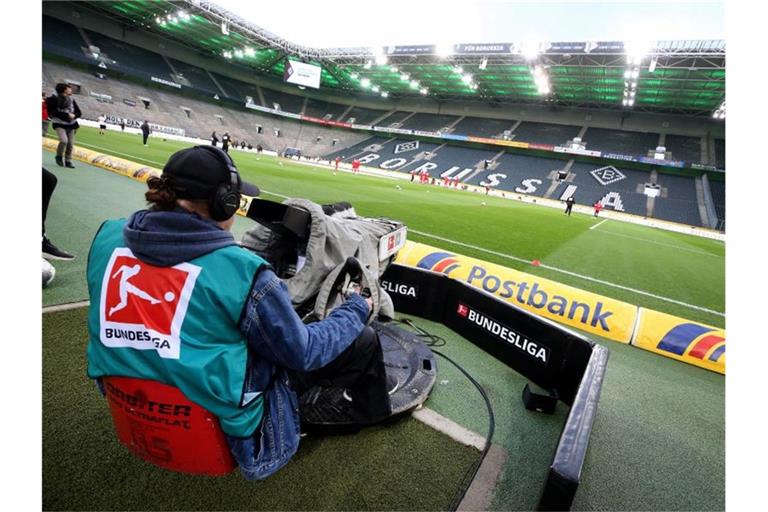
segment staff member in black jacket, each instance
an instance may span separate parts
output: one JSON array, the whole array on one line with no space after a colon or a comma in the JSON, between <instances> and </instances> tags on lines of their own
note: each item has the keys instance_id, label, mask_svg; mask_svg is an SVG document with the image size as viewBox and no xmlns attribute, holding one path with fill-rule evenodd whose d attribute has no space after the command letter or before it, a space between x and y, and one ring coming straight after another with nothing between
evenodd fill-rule
<instances>
[{"instance_id":1,"label":"staff member in black jacket","mask_svg":"<svg viewBox=\"0 0 768 512\"><path fill-rule=\"evenodd\" d=\"M148 137L151 131L147 120L144 120L144 121L140 127L142 133L143 141L144 146L147 146Z\"/></svg>"},{"instance_id":2,"label":"staff member in black jacket","mask_svg":"<svg viewBox=\"0 0 768 512\"><path fill-rule=\"evenodd\" d=\"M75 135L79 126L77 119L81 117L81 112L76 102L72 97L72 87L65 83L58 83L55 88L57 94L51 96L46 100L49 114L51 118L52 125L58 136L59 140L55 161L60 166L65 166L69 168L74 168L71 159Z\"/></svg>"}]
</instances>

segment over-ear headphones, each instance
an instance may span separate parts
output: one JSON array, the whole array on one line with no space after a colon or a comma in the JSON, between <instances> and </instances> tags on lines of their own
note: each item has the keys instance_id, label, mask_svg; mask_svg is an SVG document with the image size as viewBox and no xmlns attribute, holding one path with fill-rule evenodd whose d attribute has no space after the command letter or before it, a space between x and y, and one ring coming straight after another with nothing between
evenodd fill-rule
<instances>
[{"instance_id":1,"label":"over-ear headphones","mask_svg":"<svg viewBox=\"0 0 768 512\"><path fill-rule=\"evenodd\" d=\"M209 204L210 215L213 220L221 222L228 219L234 215L239 207L241 198L240 189L241 179L232 159L226 152L217 147L205 145L199 146L200 147L216 155L219 160L226 165L229 172L229 180L221 183L217 189Z\"/></svg>"}]
</instances>

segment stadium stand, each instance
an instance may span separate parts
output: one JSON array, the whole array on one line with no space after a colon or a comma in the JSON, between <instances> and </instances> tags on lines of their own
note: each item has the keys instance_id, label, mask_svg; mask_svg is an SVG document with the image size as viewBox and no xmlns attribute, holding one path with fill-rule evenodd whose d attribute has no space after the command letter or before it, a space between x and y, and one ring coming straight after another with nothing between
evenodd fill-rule
<instances>
[{"instance_id":1,"label":"stadium stand","mask_svg":"<svg viewBox=\"0 0 768 512\"><path fill-rule=\"evenodd\" d=\"M175 81L183 85L187 85L196 89L204 93L212 95L220 92L217 86L211 79L207 71L195 66L171 58L167 58L173 68L177 73ZM182 77L177 77L179 73ZM185 81L189 83L184 84Z\"/></svg>"},{"instance_id":2,"label":"stadium stand","mask_svg":"<svg viewBox=\"0 0 768 512\"><path fill-rule=\"evenodd\" d=\"M364 125L369 125L384 115L388 111L370 109L354 106L344 117L341 121Z\"/></svg>"},{"instance_id":3,"label":"stadium stand","mask_svg":"<svg viewBox=\"0 0 768 512\"><path fill-rule=\"evenodd\" d=\"M714 139L715 153L715 164L718 169L725 169L726 159L726 154L725 139Z\"/></svg>"},{"instance_id":4,"label":"stadium stand","mask_svg":"<svg viewBox=\"0 0 768 512\"><path fill-rule=\"evenodd\" d=\"M665 139L664 145L667 151L671 152L671 160L680 160L694 162L701 162L701 138L675 135L667 135Z\"/></svg>"},{"instance_id":5,"label":"stadium stand","mask_svg":"<svg viewBox=\"0 0 768 512\"><path fill-rule=\"evenodd\" d=\"M443 115L433 114L417 113L412 116L403 122L400 128L424 131L429 132L435 132L444 128L457 121L458 117L451 115Z\"/></svg>"},{"instance_id":6,"label":"stadium stand","mask_svg":"<svg viewBox=\"0 0 768 512\"><path fill-rule=\"evenodd\" d=\"M83 48L87 45L75 26L66 22L44 15L42 18L43 42L43 49L52 53L73 59L79 61L85 61L86 59Z\"/></svg>"},{"instance_id":7,"label":"stadium stand","mask_svg":"<svg viewBox=\"0 0 768 512\"><path fill-rule=\"evenodd\" d=\"M310 98L308 97L304 114L304 115L317 118L324 119L332 120L336 121L350 106L341 104L331 103Z\"/></svg>"},{"instance_id":8,"label":"stadium stand","mask_svg":"<svg viewBox=\"0 0 768 512\"><path fill-rule=\"evenodd\" d=\"M515 154L511 153L505 153L496 160L497 165L494 169L484 170L467 181L471 185L488 186L492 188L506 191L527 190L527 194L543 197L551 184L550 174L554 170L563 168L566 162L562 160ZM524 183L524 180L538 180Z\"/></svg>"},{"instance_id":9,"label":"stadium stand","mask_svg":"<svg viewBox=\"0 0 768 512\"><path fill-rule=\"evenodd\" d=\"M265 100L266 106L273 109L275 103L279 104L281 111L301 114L305 98L277 91L262 87L261 89Z\"/></svg>"},{"instance_id":10,"label":"stadium stand","mask_svg":"<svg viewBox=\"0 0 768 512\"><path fill-rule=\"evenodd\" d=\"M250 96L256 104L259 102L258 89L253 85L243 82L211 72L211 76L219 85L223 91L226 97L244 104L246 100L246 96Z\"/></svg>"},{"instance_id":11,"label":"stadium stand","mask_svg":"<svg viewBox=\"0 0 768 512\"><path fill-rule=\"evenodd\" d=\"M713 179L712 179L710 174L709 184L716 212L720 221L725 221L726 207L725 182Z\"/></svg>"},{"instance_id":12,"label":"stadium stand","mask_svg":"<svg viewBox=\"0 0 768 512\"><path fill-rule=\"evenodd\" d=\"M318 156L339 147L351 146L368 137L351 131L318 126L308 130L302 130L303 124L297 121L284 119L250 110L240 111L157 89L112 79L101 80L89 73L51 62L43 62L43 75L49 78L51 84L66 79L78 80L82 88L77 98L86 119L95 120L101 113L139 121L147 118L151 123L184 129L187 136L207 139L214 130L221 134L227 130L236 141L245 140L255 146L260 143L265 149L281 152L287 147L297 147L306 155ZM111 96L112 103L99 102L90 92ZM145 108L141 97L149 101L149 108ZM262 134L257 133L257 126L262 126ZM135 104L130 106L124 99ZM279 136L274 135L277 128Z\"/></svg>"},{"instance_id":13,"label":"stadium stand","mask_svg":"<svg viewBox=\"0 0 768 512\"><path fill-rule=\"evenodd\" d=\"M658 145L659 137L659 133L649 133L611 130L600 128L589 128L581 139L586 143L587 149L629 155L647 155L648 150L654 150Z\"/></svg>"},{"instance_id":14,"label":"stadium stand","mask_svg":"<svg viewBox=\"0 0 768 512\"><path fill-rule=\"evenodd\" d=\"M574 195L577 204L591 206L597 201L602 199L611 192L617 193L621 200L621 208L607 208L647 217L647 198L642 192L645 183L651 182L650 176L648 172L633 170L595 163L587 163L581 162L572 164L566 181L561 182L550 198L559 199L570 184L578 187Z\"/></svg>"},{"instance_id":15,"label":"stadium stand","mask_svg":"<svg viewBox=\"0 0 768 512\"><path fill-rule=\"evenodd\" d=\"M357 143L334 151L325 155L323 158L333 162L337 156L341 157L343 161L350 161L356 157L362 156L365 152L365 148L373 144L377 144L381 145L392 139L390 139L385 137L373 136Z\"/></svg>"},{"instance_id":16,"label":"stadium stand","mask_svg":"<svg viewBox=\"0 0 768 512\"><path fill-rule=\"evenodd\" d=\"M370 154L364 149L374 143L382 145L368 165L407 172L425 165L433 177L449 171L466 183L556 198L570 185L577 185L576 202L588 205L612 191L620 194L624 211L645 216L651 203L653 217L701 226L694 178L662 174L658 179L663 193L649 204L641 186L651 180L648 172L613 167L608 160L605 164L574 163L567 182L556 182L552 170L563 168L568 161L503 152L498 148L478 149L461 146L388 137L373 137L363 133L302 122L242 108L247 96L269 108L278 103L283 111L324 119L432 132L454 125L449 130L455 134L500 138L517 123L511 139L542 144L563 145L583 131L584 127L540 122L480 118L469 116L379 110L315 99L262 87L235 79L125 43L47 16L43 16L44 50L81 63L95 64L87 50L87 45L97 46L102 54L116 62L108 64L109 78L79 69L46 61L43 67L44 83L48 86L65 79L74 80L83 85L78 101L89 119L103 114L183 129L187 135L207 139L214 129L220 134L227 130L235 141L243 140L280 153L290 147L300 149L305 156L333 159L340 155L347 161ZM659 134L589 127L583 136L588 149L620 154L644 156L658 145ZM674 160L701 161L702 139L696 136L667 134L664 144ZM613 169L621 173L623 178L603 186L589 172L602 167ZM711 189L717 215L724 221L724 183L712 180ZM715 163L721 169L725 164L725 144L723 139L713 139ZM150 80L154 77L182 84L178 91L167 84L137 85L126 77ZM113 71L121 72L126 75L115 79ZM492 161L487 169L483 165L484 160Z\"/></svg>"},{"instance_id":17,"label":"stadium stand","mask_svg":"<svg viewBox=\"0 0 768 512\"><path fill-rule=\"evenodd\" d=\"M399 126L406 118L412 115L412 113L401 111L395 111L377 123L378 126L390 127L395 124Z\"/></svg>"},{"instance_id":18,"label":"stadium stand","mask_svg":"<svg viewBox=\"0 0 768 512\"><path fill-rule=\"evenodd\" d=\"M457 168L451 172L450 177L458 177L464 182L471 173L463 174L465 169L483 169L482 165L484 161L493 159L497 153L496 151L467 148L450 145L445 145L436 151L428 161L438 165L434 169L429 171L432 176L439 176L452 168Z\"/></svg>"},{"instance_id":19,"label":"stadium stand","mask_svg":"<svg viewBox=\"0 0 768 512\"><path fill-rule=\"evenodd\" d=\"M82 29L93 45L100 49L101 54L105 55L115 62L108 65L108 67L146 78L156 77L164 80L173 81L172 72L163 58L159 54L151 52L124 42L118 41L89 30Z\"/></svg>"},{"instance_id":20,"label":"stadium stand","mask_svg":"<svg viewBox=\"0 0 768 512\"><path fill-rule=\"evenodd\" d=\"M521 141L557 145L564 145L579 134L581 128L577 126L560 125L556 124L532 122L523 122L512 133L514 140Z\"/></svg>"},{"instance_id":21,"label":"stadium stand","mask_svg":"<svg viewBox=\"0 0 768 512\"><path fill-rule=\"evenodd\" d=\"M662 193L660 197L655 198L652 217L697 226L703 226L699 213L695 181L692 177L676 176L658 173L657 183L662 187Z\"/></svg>"},{"instance_id":22,"label":"stadium stand","mask_svg":"<svg viewBox=\"0 0 768 512\"><path fill-rule=\"evenodd\" d=\"M465 117L455 125L452 131L453 134L471 135L491 138L496 137L501 137L506 130L510 130L517 121L509 120L504 120L470 117Z\"/></svg>"}]
</instances>

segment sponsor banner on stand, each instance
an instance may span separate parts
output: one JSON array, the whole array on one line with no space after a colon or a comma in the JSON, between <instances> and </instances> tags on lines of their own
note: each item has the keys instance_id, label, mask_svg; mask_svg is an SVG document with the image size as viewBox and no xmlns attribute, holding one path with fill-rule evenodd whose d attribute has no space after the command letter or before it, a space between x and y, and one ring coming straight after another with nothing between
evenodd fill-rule
<instances>
[{"instance_id":1,"label":"sponsor banner on stand","mask_svg":"<svg viewBox=\"0 0 768 512\"><path fill-rule=\"evenodd\" d=\"M601 153L601 156L604 158L634 162L638 162L638 158L634 156L616 153Z\"/></svg>"},{"instance_id":2,"label":"sponsor banner on stand","mask_svg":"<svg viewBox=\"0 0 768 512\"><path fill-rule=\"evenodd\" d=\"M449 140L465 141L469 141L469 137L465 135L443 134L442 133L441 138Z\"/></svg>"},{"instance_id":3,"label":"sponsor banner on stand","mask_svg":"<svg viewBox=\"0 0 768 512\"><path fill-rule=\"evenodd\" d=\"M413 133L415 135L434 138L440 138L441 134L437 132L430 132L426 131L414 130Z\"/></svg>"},{"instance_id":4,"label":"sponsor banner on stand","mask_svg":"<svg viewBox=\"0 0 768 512\"><path fill-rule=\"evenodd\" d=\"M532 143L528 143L528 148L531 149L536 149L548 151L554 151L554 147L553 145L545 144Z\"/></svg>"},{"instance_id":5,"label":"sponsor banner on stand","mask_svg":"<svg viewBox=\"0 0 768 512\"><path fill-rule=\"evenodd\" d=\"M638 159L639 162L645 163L653 165L659 165L669 167L682 168L686 165L683 161L667 160L660 160L650 157L640 156Z\"/></svg>"},{"instance_id":6,"label":"sponsor banner on stand","mask_svg":"<svg viewBox=\"0 0 768 512\"><path fill-rule=\"evenodd\" d=\"M170 86L176 88L181 89L182 87L181 85L175 82L171 81L161 78L153 76L151 76L151 81L159 83Z\"/></svg>"},{"instance_id":7,"label":"sponsor banner on stand","mask_svg":"<svg viewBox=\"0 0 768 512\"><path fill-rule=\"evenodd\" d=\"M718 373L725 374L726 359L726 335L723 329L691 321L678 317L655 311L641 308L638 321L638 326L631 345L680 361L707 369Z\"/></svg>"},{"instance_id":8,"label":"sponsor banner on stand","mask_svg":"<svg viewBox=\"0 0 768 512\"><path fill-rule=\"evenodd\" d=\"M568 286L553 281L484 261L454 253L430 246L409 241L397 256L396 263L441 273L449 277L483 290L532 313L615 341L629 343L635 323L638 308L633 305Z\"/></svg>"},{"instance_id":9,"label":"sponsor banner on stand","mask_svg":"<svg viewBox=\"0 0 768 512\"><path fill-rule=\"evenodd\" d=\"M389 133L413 135L413 130L394 128L384 127L378 126L374 126L374 131Z\"/></svg>"},{"instance_id":10,"label":"sponsor banner on stand","mask_svg":"<svg viewBox=\"0 0 768 512\"><path fill-rule=\"evenodd\" d=\"M601 157L601 152L599 151L583 149L576 148L576 149L563 146L555 146L552 151L559 153L564 153L581 155L597 157Z\"/></svg>"},{"instance_id":11,"label":"sponsor banner on stand","mask_svg":"<svg viewBox=\"0 0 768 512\"><path fill-rule=\"evenodd\" d=\"M504 43L488 44L482 43L484 44L456 44L454 47L454 54L507 54L512 52L512 45L509 43Z\"/></svg>"}]
</instances>

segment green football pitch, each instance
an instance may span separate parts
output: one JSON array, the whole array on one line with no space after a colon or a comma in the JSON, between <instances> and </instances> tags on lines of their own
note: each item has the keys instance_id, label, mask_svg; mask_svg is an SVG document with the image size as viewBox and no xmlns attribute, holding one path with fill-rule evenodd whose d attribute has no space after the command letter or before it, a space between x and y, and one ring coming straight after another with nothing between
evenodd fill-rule
<instances>
[{"instance_id":1,"label":"green football pitch","mask_svg":"<svg viewBox=\"0 0 768 512\"><path fill-rule=\"evenodd\" d=\"M644 307L721 327L725 324L725 246L723 242L612 220L597 219L587 214L564 215L561 210L463 191L446 189L398 180L341 172L335 174L329 169L308 166L270 156L230 151L244 178L259 185L265 198L279 200L285 196L307 198L319 203L349 201L360 215L390 217L404 222L409 227L409 239L425 243L502 265ZM77 135L78 145L161 169L170 154L188 144L151 138L148 148L142 145L140 136L112 131L100 136L96 129L82 128ZM532 260L540 260L541 266L530 265Z\"/></svg>"}]
</instances>

